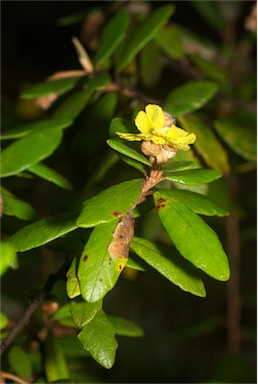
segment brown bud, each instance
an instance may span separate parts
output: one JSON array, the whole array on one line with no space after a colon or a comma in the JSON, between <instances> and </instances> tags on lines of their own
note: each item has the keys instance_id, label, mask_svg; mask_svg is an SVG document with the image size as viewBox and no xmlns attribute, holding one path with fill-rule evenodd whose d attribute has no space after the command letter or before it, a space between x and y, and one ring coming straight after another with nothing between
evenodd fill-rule
<instances>
[{"instance_id":1,"label":"brown bud","mask_svg":"<svg viewBox=\"0 0 258 384\"><path fill-rule=\"evenodd\" d=\"M178 149L170 147L171 146L166 145L156 144L151 141L143 141L141 145L141 149L144 154L148 156L150 161L159 165L166 163L166 161L175 156Z\"/></svg>"}]
</instances>

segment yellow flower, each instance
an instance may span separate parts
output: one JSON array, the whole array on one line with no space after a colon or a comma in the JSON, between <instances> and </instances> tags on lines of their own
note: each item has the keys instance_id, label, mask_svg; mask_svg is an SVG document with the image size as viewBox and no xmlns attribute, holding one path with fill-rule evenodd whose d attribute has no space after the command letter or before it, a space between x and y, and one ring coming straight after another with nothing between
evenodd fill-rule
<instances>
[{"instance_id":1,"label":"yellow flower","mask_svg":"<svg viewBox=\"0 0 258 384\"><path fill-rule=\"evenodd\" d=\"M150 141L156 144L165 145L177 149L181 149L185 151L190 149L189 144L193 144L196 138L195 133L189 133L179 128L174 125L174 120L170 115L163 111L161 107L153 104L148 104L145 109L146 112L140 111L137 115L135 120L135 124L138 129L141 133L137 134L116 132L118 136L126 140L131 141Z\"/></svg>"}]
</instances>

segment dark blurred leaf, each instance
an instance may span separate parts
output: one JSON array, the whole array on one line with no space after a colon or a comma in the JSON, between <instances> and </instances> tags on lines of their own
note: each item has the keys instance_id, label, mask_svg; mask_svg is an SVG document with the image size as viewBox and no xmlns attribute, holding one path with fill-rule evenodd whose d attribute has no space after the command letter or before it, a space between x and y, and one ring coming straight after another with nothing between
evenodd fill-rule
<instances>
[{"instance_id":1,"label":"dark blurred leaf","mask_svg":"<svg viewBox=\"0 0 258 384\"><path fill-rule=\"evenodd\" d=\"M144 335L144 331L138 326L131 321L127 319L121 317L108 315L109 320L113 326L117 335L132 337L137 337L142 336Z\"/></svg>"},{"instance_id":2,"label":"dark blurred leaf","mask_svg":"<svg viewBox=\"0 0 258 384\"><path fill-rule=\"evenodd\" d=\"M177 25L170 25L158 31L158 32L155 38L155 41L162 51L164 51L168 56L173 58L174 59L179 59L183 57L184 56L184 52L181 37L181 35L176 26Z\"/></svg>"},{"instance_id":3,"label":"dark blurred leaf","mask_svg":"<svg viewBox=\"0 0 258 384\"><path fill-rule=\"evenodd\" d=\"M119 141L124 142L124 140L119 138L116 132L127 133L139 133L137 130L135 125L130 121L126 119L118 117L114 117L116 118L113 118L110 125L109 134L112 139L121 140Z\"/></svg>"},{"instance_id":4,"label":"dark blurred leaf","mask_svg":"<svg viewBox=\"0 0 258 384\"><path fill-rule=\"evenodd\" d=\"M72 213L67 213L59 215L45 218L31 224L20 229L20 230L10 237L10 240L14 245L17 250L21 252L41 246L59 237L76 229L77 228L76 221L78 214Z\"/></svg>"},{"instance_id":5,"label":"dark blurred leaf","mask_svg":"<svg viewBox=\"0 0 258 384\"><path fill-rule=\"evenodd\" d=\"M123 41L123 45L119 53L116 58L117 60L118 70L122 70L151 39L155 36L159 29L160 29L166 24L173 13L175 9L175 7L171 5L166 5L159 8L151 14L139 25L130 33L129 38Z\"/></svg>"},{"instance_id":6,"label":"dark blurred leaf","mask_svg":"<svg viewBox=\"0 0 258 384\"><path fill-rule=\"evenodd\" d=\"M103 298L115 285L127 261L127 258L118 258L112 257L108 249L110 244L114 240L113 236L118 220L115 220L110 223L97 225L91 233L90 237L82 253L79 264L77 274L80 284L81 296L87 301L91 303L99 300Z\"/></svg>"},{"instance_id":7,"label":"dark blurred leaf","mask_svg":"<svg viewBox=\"0 0 258 384\"><path fill-rule=\"evenodd\" d=\"M216 1L203 0L201 2L197 0L193 0L191 3L192 5L203 18L205 22L212 26L213 28L219 32L223 31L223 29L225 26L225 22L219 9L218 4Z\"/></svg>"},{"instance_id":8,"label":"dark blurred leaf","mask_svg":"<svg viewBox=\"0 0 258 384\"><path fill-rule=\"evenodd\" d=\"M211 182L212 181L222 177L222 175L219 171L215 170L205 169L192 169L194 170L178 171L173 173L173 172L169 173L166 177L166 179L184 184L189 185L199 185Z\"/></svg>"},{"instance_id":9,"label":"dark blurred leaf","mask_svg":"<svg viewBox=\"0 0 258 384\"><path fill-rule=\"evenodd\" d=\"M60 143L62 138L62 130L58 128L59 129L52 129L52 127L47 127L43 129L36 130L22 138L18 139L2 151L1 158L2 158L1 162L1 177L11 176L24 170L28 168L32 165L42 160L52 154L57 147Z\"/></svg>"},{"instance_id":10,"label":"dark blurred leaf","mask_svg":"<svg viewBox=\"0 0 258 384\"><path fill-rule=\"evenodd\" d=\"M220 66L214 62L206 60L201 57L193 55L190 58L191 60L202 72L204 74L209 78L211 78L211 79L222 83L226 81L228 75L225 69Z\"/></svg>"},{"instance_id":11,"label":"dark blurred leaf","mask_svg":"<svg viewBox=\"0 0 258 384\"><path fill-rule=\"evenodd\" d=\"M37 163L28 168L28 171L46 180L55 184L56 185L61 187L65 189L71 190L72 186L67 179L51 168L42 163Z\"/></svg>"},{"instance_id":12,"label":"dark blurred leaf","mask_svg":"<svg viewBox=\"0 0 258 384\"><path fill-rule=\"evenodd\" d=\"M0 312L0 330L4 329L7 325L9 322L9 320L7 316L2 312Z\"/></svg>"},{"instance_id":13,"label":"dark blurred leaf","mask_svg":"<svg viewBox=\"0 0 258 384\"><path fill-rule=\"evenodd\" d=\"M189 116L179 118L179 122L186 131L195 133L196 137L196 140L194 144L197 151L201 154L205 161L207 165L211 166L211 167L224 173L228 173L230 169L227 153L225 149L221 144L212 130L207 127L203 120L195 115L187 115Z\"/></svg>"},{"instance_id":14,"label":"dark blurred leaf","mask_svg":"<svg viewBox=\"0 0 258 384\"><path fill-rule=\"evenodd\" d=\"M201 108L214 96L218 89L216 83L205 81L197 81L193 82L189 82L181 86L169 93L164 106L164 110L170 114L174 117L178 117Z\"/></svg>"},{"instance_id":15,"label":"dark blurred leaf","mask_svg":"<svg viewBox=\"0 0 258 384\"><path fill-rule=\"evenodd\" d=\"M31 123L30 123L2 132L1 136L0 136L2 140L9 139L13 139L22 137L30 133L35 129L35 130L39 130L47 128L52 129L58 129L58 128L62 129L67 127L71 125L72 124L72 120L60 119L50 119L48 120L39 121Z\"/></svg>"},{"instance_id":16,"label":"dark blurred leaf","mask_svg":"<svg viewBox=\"0 0 258 384\"><path fill-rule=\"evenodd\" d=\"M58 343L58 339L55 337L49 334L45 340L44 345L45 343L45 372L48 382L56 381L60 382L60 380L69 378L68 368L61 348Z\"/></svg>"},{"instance_id":17,"label":"dark blurred leaf","mask_svg":"<svg viewBox=\"0 0 258 384\"><path fill-rule=\"evenodd\" d=\"M108 59L113 53L119 44L123 39L125 37L126 33L129 23L129 17L127 9L123 9L110 19L108 23L105 27L102 33L102 38L100 44L96 53L95 60L97 63L101 63Z\"/></svg>"},{"instance_id":18,"label":"dark blurred leaf","mask_svg":"<svg viewBox=\"0 0 258 384\"><path fill-rule=\"evenodd\" d=\"M168 255L166 254L167 250L162 249L161 246L158 246L148 240L136 237L134 237L132 242L131 247L136 254L140 256L143 260L154 268L162 275L168 279L169 281L178 286L183 290L191 293L197 296L203 297L206 296L205 288L201 279L194 273L193 268L183 261L178 259L178 256Z\"/></svg>"},{"instance_id":19,"label":"dark blurred leaf","mask_svg":"<svg viewBox=\"0 0 258 384\"><path fill-rule=\"evenodd\" d=\"M66 278L67 276L66 286L67 294L70 299L72 299L80 295L81 294L79 281L77 275L77 258L74 258L67 273Z\"/></svg>"},{"instance_id":20,"label":"dark blurred leaf","mask_svg":"<svg viewBox=\"0 0 258 384\"><path fill-rule=\"evenodd\" d=\"M78 77L73 77L60 79L56 80L50 80L40 83L37 84L24 91L21 95L21 97L26 99L35 98L46 96L53 93L56 94L61 94L66 92L74 88L81 78L81 77L76 76Z\"/></svg>"},{"instance_id":21,"label":"dark blurred leaf","mask_svg":"<svg viewBox=\"0 0 258 384\"><path fill-rule=\"evenodd\" d=\"M115 336L115 332L114 328L111 324L104 312L101 309L97 314L89 323L85 325L81 332L79 333L78 337L83 346L92 356L97 362L105 368L110 369L113 365L115 361L116 350L118 345Z\"/></svg>"},{"instance_id":22,"label":"dark blurred leaf","mask_svg":"<svg viewBox=\"0 0 258 384\"><path fill-rule=\"evenodd\" d=\"M7 241L2 240L0 243L1 256L0 261L0 276L2 276L8 269L9 268L17 269L18 267L18 260L15 247L14 247L12 243Z\"/></svg>"},{"instance_id":23,"label":"dark blurred leaf","mask_svg":"<svg viewBox=\"0 0 258 384\"><path fill-rule=\"evenodd\" d=\"M92 97L92 92L87 90L79 90L72 94L67 97L56 109L53 114L53 117L56 118L70 119L74 120L82 111L85 108Z\"/></svg>"},{"instance_id":24,"label":"dark blurred leaf","mask_svg":"<svg viewBox=\"0 0 258 384\"><path fill-rule=\"evenodd\" d=\"M135 179L126 181L113 186L101 192L97 195L85 201L83 209L77 221L77 225L84 228L90 228L102 223L106 223L123 216L135 204L139 197L142 189L143 179Z\"/></svg>"},{"instance_id":25,"label":"dark blurred leaf","mask_svg":"<svg viewBox=\"0 0 258 384\"><path fill-rule=\"evenodd\" d=\"M174 197L169 197L160 191L154 193L154 200L162 223L176 247L183 257L189 261L195 266L203 271L213 278L222 281L228 280L230 276L230 271L227 257L216 233L196 214Z\"/></svg>"},{"instance_id":26,"label":"dark blurred leaf","mask_svg":"<svg viewBox=\"0 0 258 384\"><path fill-rule=\"evenodd\" d=\"M214 125L222 140L226 142L232 150L244 158L248 160L255 161L257 156L257 142L256 131L253 127L249 126L241 125L231 119L222 119L217 121Z\"/></svg>"},{"instance_id":27,"label":"dark blurred leaf","mask_svg":"<svg viewBox=\"0 0 258 384\"><path fill-rule=\"evenodd\" d=\"M9 352L8 353L8 360L12 370L20 377L24 379L28 380L31 378L32 372L32 368L31 363L27 354L20 346L12 346Z\"/></svg>"},{"instance_id":28,"label":"dark blurred leaf","mask_svg":"<svg viewBox=\"0 0 258 384\"><path fill-rule=\"evenodd\" d=\"M96 72L88 76L85 81L84 84L83 88L89 90L100 90L106 87L111 81L111 77L109 73L104 71L100 72Z\"/></svg>"},{"instance_id":29,"label":"dark blurred leaf","mask_svg":"<svg viewBox=\"0 0 258 384\"><path fill-rule=\"evenodd\" d=\"M185 190L174 190L164 189L161 193L173 197L177 199L184 204L194 211L195 213L210 216L216 215L221 217L229 215L229 211L226 210L216 203L211 200L205 196L191 191Z\"/></svg>"},{"instance_id":30,"label":"dark blurred leaf","mask_svg":"<svg viewBox=\"0 0 258 384\"><path fill-rule=\"evenodd\" d=\"M160 55L159 51L154 41L150 41L140 52L139 57L139 64L140 76L142 84L147 87L152 87L159 84L162 68L161 69Z\"/></svg>"},{"instance_id":31,"label":"dark blurred leaf","mask_svg":"<svg viewBox=\"0 0 258 384\"><path fill-rule=\"evenodd\" d=\"M7 215L16 217L23 220L32 220L36 218L37 217L37 213L32 206L28 203L16 198L14 195L5 189L1 188L1 192L3 203L3 213Z\"/></svg>"}]
</instances>

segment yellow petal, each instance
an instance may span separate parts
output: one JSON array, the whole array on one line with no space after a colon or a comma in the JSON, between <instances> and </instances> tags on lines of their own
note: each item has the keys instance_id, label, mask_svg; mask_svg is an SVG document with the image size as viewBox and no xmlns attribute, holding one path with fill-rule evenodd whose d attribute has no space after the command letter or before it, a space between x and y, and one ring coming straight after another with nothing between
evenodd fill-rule
<instances>
[{"instance_id":1,"label":"yellow petal","mask_svg":"<svg viewBox=\"0 0 258 384\"><path fill-rule=\"evenodd\" d=\"M138 129L141 133L146 133L151 132L152 128L151 122L150 121L145 112L141 111L137 114L137 115L135 119L135 124Z\"/></svg>"},{"instance_id":2,"label":"yellow petal","mask_svg":"<svg viewBox=\"0 0 258 384\"><path fill-rule=\"evenodd\" d=\"M161 107L157 105L153 104L150 104L146 106L145 110L152 127L153 128L161 128L164 126L164 122L165 118L164 113Z\"/></svg>"},{"instance_id":3,"label":"yellow petal","mask_svg":"<svg viewBox=\"0 0 258 384\"><path fill-rule=\"evenodd\" d=\"M149 139L150 140L154 143L156 144L160 144L162 145L167 144L169 145L168 141L164 138L162 136L156 135L151 135Z\"/></svg>"},{"instance_id":4,"label":"yellow petal","mask_svg":"<svg viewBox=\"0 0 258 384\"><path fill-rule=\"evenodd\" d=\"M140 137L142 136L139 134L126 133L116 132L116 133L119 137L128 141L139 141L144 140Z\"/></svg>"}]
</instances>

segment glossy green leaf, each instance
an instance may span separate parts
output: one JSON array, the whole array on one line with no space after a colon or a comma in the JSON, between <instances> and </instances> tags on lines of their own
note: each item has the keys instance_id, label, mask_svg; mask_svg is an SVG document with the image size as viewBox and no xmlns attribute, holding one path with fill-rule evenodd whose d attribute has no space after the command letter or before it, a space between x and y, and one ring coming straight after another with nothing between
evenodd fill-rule
<instances>
[{"instance_id":1,"label":"glossy green leaf","mask_svg":"<svg viewBox=\"0 0 258 384\"><path fill-rule=\"evenodd\" d=\"M79 281L77 275L77 262L76 258L74 258L71 264L69 269L68 269L66 277L67 277L66 286L67 294L70 299L72 299L80 295L81 294Z\"/></svg>"},{"instance_id":2,"label":"glossy green leaf","mask_svg":"<svg viewBox=\"0 0 258 384\"><path fill-rule=\"evenodd\" d=\"M140 196L143 184L143 179L134 179L132 180L126 181L113 186L101 192L97 195L84 202L84 206L79 217L78 216L77 224L79 227L88 228L95 226L102 223L106 223L116 219L124 215L136 202Z\"/></svg>"},{"instance_id":3,"label":"glossy green leaf","mask_svg":"<svg viewBox=\"0 0 258 384\"><path fill-rule=\"evenodd\" d=\"M124 8L119 12L114 15L109 21L102 32L102 37L100 41L100 44L96 53L95 59L97 63L102 63L110 57L113 53L119 44L125 36L129 25L129 17L127 9Z\"/></svg>"},{"instance_id":4,"label":"glossy green leaf","mask_svg":"<svg viewBox=\"0 0 258 384\"><path fill-rule=\"evenodd\" d=\"M173 197L180 201L180 202L184 204L194 211L195 213L210 216L216 215L221 217L230 215L230 212L226 210L215 202L203 195L187 190L174 190L176 189L171 190L167 189L162 190L162 194Z\"/></svg>"},{"instance_id":5,"label":"glossy green leaf","mask_svg":"<svg viewBox=\"0 0 258 384\"><path fill-rule=\"evenodd\" d=\"M201 108L214 96L218 89L218 87L216 83L205 81L191 81L182 86L181 86L170 92L168 96L163 109L174 117L178 117Z\"/></svg>"},{"instance_id":6,"label":"glossy green leaf","mask_svg":"<svg viewBox=\"0 0 258 384\"><path fill-rule=\"evenodd\" d=\"M81 332L79 333L78 337L83 346L91 355L97 362L105 368L110 369L113 365L115 361L116 351L118 345L115 336L115 332L114 328L103 311L104 310L100 310L96 315L89 323L85 325Z\"/></svg>"},{"instance_id":7,"label":"glossy green leaf","mask_svg":"<svg viewBox=\"0 0 258 384\"><path fill-rule=\"evenodd\" d=\"M147 170L146 166L139 162L127 156L121 154L121 153L117 153L118 157L127 164L135 168L140 171L140 172L145 173Z\"/></svg>"},{"instance_id":8,"label":"glossy green leaf","mask_svg":"<svg viewBox=\"0 0 258 384\"><path fill-rule=\"evenodd\" d=\"M211 277L218 280L224 281L228 280L230 276L230 272L228 260L221 243L217 235L200 217L174 197L169 197L160 191L154 194L154 200L162 223L176 247L183 257L202 270Z\"/></svg>"},{"instance_id":9,"label":"glossy green leaf","mask_svg":"<svg viewBox=\"0 0 258 384\"><path fill-rule=\"evenodd\" d=\"M71 301L71 304L70 309L72 317L76 325L80 328L82 328L88 323L92 320L97 313L102 307L102 300L97 301L93 303L89 303L82 299L76 299Z\"/></svg>"},{"instance_id":10,"label":"glossy green leaf","mask_svg":"<svg viewBox=\"0 0 258 384\"><path fill-rule=\"evenodd\" d=\"M45 218L31 224L20 229L20 230L10 237L10 240L15 247L17 251L23 252L43 245L74 230L77 228L76 221L78 214L72 213L68 213L59 215Z\"/></svg>"},{"instance_id":11,"label":"glossy green leaf","mask_svg":"<svg viewBox=\"0 0 258 384\"><path fill-rule=\"evenodd\" d=\"M120 141L116 140L109 139L108 141L107 139L107 144L113 149L124 155L129 157L133 159L142 163L150 166L151 164L149 160L144 156L139 153L135 150L125 144L121 143Z\"/></svg>"},{"instance_id":12,"label":"glossy green leaf","mask_svg":"<svg viewBox=\"0 0 258 384\"><path fill-rule=\"evenodd\" d=\"M257 156L257 139L256 134L257 134L256 130L251 127L244 125L238 123L231 119L221 119L216 122L215 125L216 130L224 142L228 144L231 149L245 159L252 161L255 161Z\"/></svg>"},{"instance_id":13,"label":"glossy green leaf","mask_svg":"<svg viewBox=\"0 0 258 384\"><path fill-rule=\"evenodd\" d=\"M45 128L54 129L59 129L57 128L63 129L71 125L72 124L72 120L60 119L48 119L50 120L46 120L34 122L19 126L3 132L2 133L0 137L2 140L9 139L16 139L24 136L30 133L34 130L44 130Z\"/></svg>"},{"instance_id":14,"label":"glossy green leaf","mask_svg":"<svg viewBox=\"0 0 258 384\"><path fill-rule=\"evenodd\" d=\"M45 356L44 360L46 377L48 382L52 382L55 381L60 382L60 380L69 378L69 374L67 366L63 352L59 344L58 343L58 339L50 334L49 334L45 340Z\"/></svg>"},{"instance_id":15,"label":"glossy green leaf","mask_svg":"<svg viewBox=\"0 0 258 384\"><path fill-rule=\"evenodd\" d=\"M1 192L3 205L3 213L7 215L16 217L23 220L32 220L36 218L37 214L33 207L29 204L28 203L16 198L14 195L5 189L1 188Z\"/></svg>"},{"instance_id":16,"label":"glossy green leaf","mask_svg":"<svg viewBox=\"0 0 258 384\"><path fill-rule=\"evenodd\" d=\"M20 377L27 380L30 380L32 373L32 368L30 360L28 354L19 346L12 346L9 352L8 353L8 360L11 367L12 372L13 371Z\"/></svg>"},{"instance_id":17,"label":"glossy green leaf","mask_svg":"<svg viewBox=\"0 0 258 384\"><path fill-rule=\"evenodd\" d=\"M71 318L70 306L70 302L67 303L58 308L58 310L54 313L53 318L54 319L59 321L64 319Z\"/></svg>"},{"instance_id":18,"label":"glossy green leaf","mask_svg":"<svg viewBox=\"0 0 258 384\"><path fill-rule=\"evenodd\" d=\"M184 55L184 51L182 42L181 35L175 25L170 25L158 31L158 32L155 38L155 41L162 51L168 55L170 57L174 59L179 59L183 57Z\"/></svg>"},{"instance_id":19,"label":"glossy green leaf","mask_svg":"<svg viewBox=\"0 0 258 384\"><path fill-rule=\"evenodd\" d=\"M175 7L171 5L167 5L160 7L151 14L139 25L129 34L128 39L124 40L122 48L117 57L118 69L122 70L150 40L154 38L156 34L168 21L175 9Z\"/></svg>"},{"instance_id":20,"label":"glossy green leaf","mask_svg":"<svg viewBox=\"0 0 258 384\"><path fill-rule=\"evenodd\" d=\"M154 41L152 40L140 51L139 56L139 76L143 85L147 87L153 87L159 84L162 70L160 59L160 53Z\"/></svg>"},{"instance_id":21,"label":"glossy green leaf","mask_svg":"<svg viewBox=\"0 0 258 384\"><path fill-rule=\"evenodd\" d=\"M191 168L194 166L194 162L190 161L176 161L173 159L168 160L163 166L160 166L160 169L164 169L163 170L164 175L167 175L172 172L184 170Z\"/></svg>"},{"instance_id":22,"label":"glossy green leaf","mask_svg":"<svg viewBox=\"0 0 258 384\"><path fill-rule=\"evenodd\" d=\"M115 285L127 261L127 258L120 258L112 257L108 249L114 239L113 236L118 220L115 220L110 223L98 225L98 226L94 228L82 253L79 263L77 275L80 283L81 296L88 302L95 302L103 298Z\"/></svg>"},{"instance_id":23,"label":"glossy green leaf","mask_svg":"<svg viewBox=\"0 0 258 384\"><path fill-rule=\"evenodd\" d=\"M186 131L195 133L196 136L195 147L198 152L204 159L207 165L224 173L229 173L230 167L227 153L225 149L221 144L212 130L208 128L202 119L195 115L190 115L188 116L179 118L179 122Z\"/></svg>"},{"instance_id":24,"label":"glossy green leaf","mask_svg":"<svg viewBox=\"0 0 258 384\"><path fill-rule=\"evenodd\" d=\"M132 337L139 337L144 335L144 332L142 328L136 325L136 324L129 320L118 316L113 316L109 315L108 318L111 323L113 326L117 335Z\"/></svg>"},{"instance_id":25,"label":"glossy green leaf","mask_svg":"<svg viewBox=\"0 0 258 384\"><path fill-rule=\"evenodd\" d=\"M130 254L130 258L129 256L126 266L126 268L130 268L138 271L146 271L146 270L143 265L143 262L140 260L138 259L137 261L134 257L134 255Z\"/></svg>"},{"instance_id":26,"label":"glossy green leaf","mask_svg":"<svg viewBox=\"0 0 258 384\"><path fill-rule=\"evenodd\" d=\"M62 129L53 129L48 127L40 130L35 130L31 133L22 138L18 139L2 151L1 158L1 177L11 176L24 170L36 163L51 155L61 142L62 136Z\"/></svg>"},{"instance_id":27,"label":"glossy green leaf","mask_svg":"<svg viewBox=\"0 0 258 384\"><path fill-rule=\"evenodd\" d=\"M205 288L203 282L193 269L188 263L183 260L180 260L177 255L168 255L169 250L161 247L163 246L158 246L148 240L136 237L134 237L132 242L131 247L135 253L139 256L147 263L157 270L161 274L174 284L178 286L183 290L191 293L197 296L203 297L206 296Z\"/></svg>"},{"instance_id":28,"label":"glossy green leaf","mask_svg":"<svg viewBox=\"0 0 258 384\"><path fill-rule=\"evenodd\" d=\"M61 94L66 92L74 88L80 80L82 78L77 76L78 77L73 77L60 79L56 80L50 80L36 84L31 87L23 92L21 95L22 98L28 99L41 97L46 96L53 93L57 94Z\"/></svg>"},{"instance_id":29,"label":"glossy green leaf","mask_svg":"<svg viewBox=\"0 0 258 384\"><path fill-rule=\"evenodd\" d=\"M56 109L53 114L53 117L56 118L70 119L74 120L82 111L85 108L92 97L92 92L87 90L79 90L68 96L67 97Z\"/></svg>"},{"instance_id":30,"label":"glossy green leaf","mask_svg":"<svg viewBox=\"0 0 258 384\"><path fill-rule=\"evenodd\" d=\"M192 169L194 170L179 171L172 173L173 172L170 173L165 177L169 180L181 183L187 185L199 185L203 184L208 183L222 177L222 175L219 171L215 170L207 169Z\"/></svg>"},{"instance_id":31,"label":"glossy green leaf","mask_svg":"<svg viewBox=\"0 0 258 384\"><path fill-rule=\"evenodd\" d=\"M0 330L4 329L7 325L9 322L8 317L2 312L0 312Z\"/></svg>"},{"instance_id":32,"label":"glossy green leaf","mask_svg":"<svg viewBox=\"0 0 258 384\"><path fill-rule=\"evenodd\" d=\"M16 253L16 250L12 243L11 243L7 241L1 241L0 244L0 252L1 256L0 261L0 276L2 276L7 270L9 267L16 269L18 268L18 261Z\"/></svg>"},{"instance_id":33,"label":"glossy green leaf","mask_svg":"<svg viewBox=\"0 0 258 384\"><path fill-rule=\"evenodd\" d=\"M65 189L71 190L72 186L68 180L63 176L56 171L42 163L38 163L33 165L28 168L28 171L48 181L53 183L58 186Z\"/></svg>"}]
</instances>

